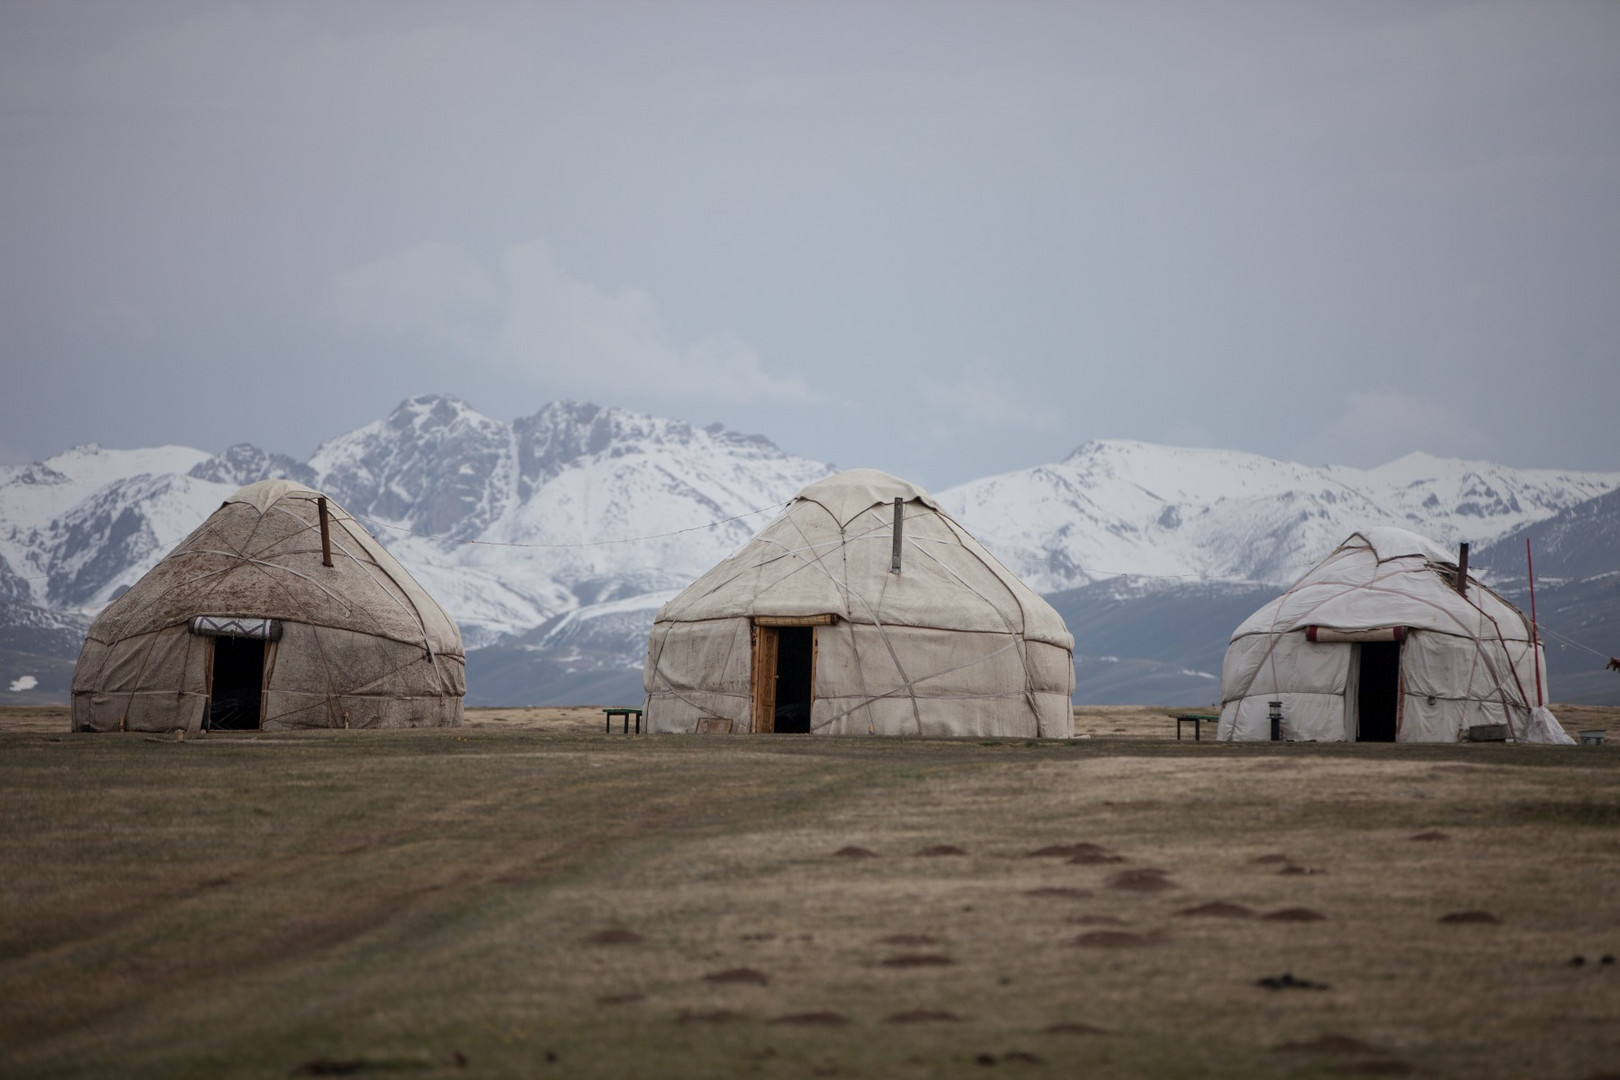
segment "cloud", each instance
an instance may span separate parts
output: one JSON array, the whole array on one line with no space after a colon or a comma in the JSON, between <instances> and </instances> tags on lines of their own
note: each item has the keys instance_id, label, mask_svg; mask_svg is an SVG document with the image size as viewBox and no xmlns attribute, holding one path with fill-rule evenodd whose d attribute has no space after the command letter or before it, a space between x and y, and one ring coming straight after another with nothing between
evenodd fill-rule
<instances>
[{"instance_id":1,"label":"cloud","mask_svg":"<svg viewBox=\"0 0 1620 1080\"><path fill-rule=\"evenodd\" d=\"M155 329L153 320L147 310L140 304L123 295L111 295L93 313L96 319L115 328L127 337L142 338L150 337Z\"/></svg>"},{"instance_id":2,"label":"cloud","mask_svg":"<svg viewBox=\"0 0 1620 1080\"><path fill-rule=\"evenodd\" d=\"M926 373L917 377L916 384L920 401L927 410L929 419L922 429L927 437L937 443L958 439L966 432L1047 430L1056 426L1058 417L1049 404L1034 401L983 371L964 371L953 377L940 378ZM1001 371L1010 372L1017 369L1002 366Z\"/></svg>"},{"instance_id":3,"label":"cloud","mask_svg":"<svg viewBox=\"0 0 1620 1080\"><path fill-rule=\"evenodd\" d=\"M1298 442L1292 455L1296 460L1368 467L1382 464L1413 450L1423 450L1442 456L1471 457L1490 455L1490 438L1482 422L1466 419L1447 406L1419 399L1388 386L1372 390L1349 392L1339 416Z\"/></svg>"},{"instance_id":4,"label":"cloud","mask_svg":"<svg viewBox=\"0 0 1620 1080\"><path fill-rule=\"evenodd\" d=\"M507 247L493 272L461 246L424 243L336 276L327 290L329 310L345 325L371 333L400 336L426 335L466 359L547 387L551 392L619 400L629 390L657 399L732 403L811 400L814 396L803 379L771 375L753 348L732 334L716 333L682 342L647 291L631 288L609 289L568 274L541 242Z\"/></svg>"},{"instance_id":5,"label":"cloud","mask_svg":"<svg viewBox=\"0 0 1620 1080\"><path fill-rule=\"evenodd\" d=\"M456 245L425 243L402 250L393 256L341 273L330 282L327 292L328 306L341 322L355 329L386 335L411 336L424 334L466 355L488 350L489 338L498 327L504 303L503 289L493 276L466 250Z\"/></svg>"}]
</instances>

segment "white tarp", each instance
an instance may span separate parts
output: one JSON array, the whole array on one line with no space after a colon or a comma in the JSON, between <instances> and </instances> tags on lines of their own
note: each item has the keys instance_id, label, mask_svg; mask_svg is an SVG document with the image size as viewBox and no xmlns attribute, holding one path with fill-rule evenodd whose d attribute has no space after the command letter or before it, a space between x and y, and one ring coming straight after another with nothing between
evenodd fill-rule
<instances>
[{"instance_id":1,"label":"white tarp","mask_svg":"<svg viewBox=\"0 0 1620 1080\"><path fill-rule=\"evenodd\" d=\"M1440 742L1466 739L1470 728L1506 724L1510 737L1522 741L1569 741L1549 712L1532 724L1532 711L1537 709L1537 665L1541 667L1541 695L1547 696L1545 666L1526 615L1471 577L1464 597L1455 588L1457 564L1443 549L1417 534L1386 526L1354 534L1285 593L1259 610L1235 630L1223 666L1219 739L1269 739L1268 701L1282 701L1286 738L1334 742L1355 737L1357 700L1352 673L1359 641L1400 639L1396 740ZM1307 640L1310 627L1320 628L1315 641Z\"/></svg>"},{"instance_id":2,"label":"white tarp","mask_svg":"<svg viewBox=\"0 0 1620 1080\"><path fill-rule=\"evenodd\" d=\"M1072 736L1072 639L1056 611L999 563L921 489L876 470L851 470L808 486L761 533L661 608L651 634L644 676L648 729L652 731L752 730L754 622L829 616L815 630L815 661L810 726L815 733L856 734ZM903 499L902 572L891 573L894 501Z\"/></svg>"}]
</instances>

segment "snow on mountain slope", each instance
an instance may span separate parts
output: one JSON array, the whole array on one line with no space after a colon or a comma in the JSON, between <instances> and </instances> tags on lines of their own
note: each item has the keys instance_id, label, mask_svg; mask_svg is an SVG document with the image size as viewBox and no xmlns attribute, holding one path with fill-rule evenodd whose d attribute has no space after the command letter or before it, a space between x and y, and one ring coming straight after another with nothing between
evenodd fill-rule
<instances>
[{"instance_id":1,"label":"snow on mountain slope","mask_svg":"<svg viewBox=\"0 0 1620 1080\"><path fill-rule=\"evenodd\" d=\"M43 461L20 466L0 467L0 553L9 559L29 548L28 532L58 517L97 490L137 475L183 474L211 456L204 451L184 447L170 446L140 450L107 450L94 443L78 446Z\"/></svg>"},{"instance_id":2,"label":"snow on mountain slope","mask_svg":"<svg viewBox=\"0 0 1620 1080\"><path fill-rule=\"evenodd\" d=\"M320 486L366 523L458 619L471 647L530 629L580 607L683 587L747 539L801 487L828 474L830 466L787 455L763 438L586 404L555 402L510 426L487 418L454 398L431 396L406 401L388 417L323 445L311 460Z\"/></svg>"},{"instance_id":3,"label":"snow on mountain slope","mask_svg":"<svg viewBox=\"0 0 1620 1080\"><path fill-rule=\"evenodd\" d=\"M1051 592L1121 574L1197 581L1249 581L1289 584L1354 530L1376 525L1397 525L1417 530L1446 545L1462 540L1483 544L1525 524L1620 487L1620 473L1527 470L1413 454L1375 469L1315 468L1239 452L1165 447L1119 439L1085 443L1061 463L978 480L940 493L939 502L1036 590Z\"/></svg>"},{"instance_id":4,"label":"snow on mountain slope","mask_svg":"<svg viewBox=\"0 0 1620 1080\"><path fill-rule=\"evenodd\" d=\"M524 632L590 605L680 588L747 539L801 487L828 474L830 466L787 455L763 438L585 404L558 401L512 424L495 421L453 397L425 396L406 401L388 416L321 445L307 465L242 444L216 456L185 447L112 452L93 445L0 473L0 585L19 600L93 613L142 575L240 486L271 476L288 477L325 490L375 532L460 621L471 646Z\"/></svg>"},{"instance_id":5,"label":"snow on mountain slope","mask_svg":"<svg viewBox=\"0 0 1620 1080\"><path fill-rule=\"evenodd\" d=\"M1406 527L1430 531L1433 538L1486 544L1528 525L1620 487L1620 473L1600 473L1544 469L1516 469L1483 462L1439 458L1415 452L1372 470L1359 470L1330 466L1321 471L1341 478L1348 485L1372 494L1387 510L1404 518ZM1440 534L1439 528L1450 528L1450 536Z\"/></svg>"},{"instance_id":6,"label":"snow on mountain slope","mask_svg":"<svg viewBox=\"0 0 1620 1080\"><path fill-rule=\"evenodd\" d=\"M184 537L203 519L195 514L202 506L204 518L234 486L181 482L188 471L211 459L206 451L175 446L138 450L109 450L87 443L40 462L0 470L0 558L28 588L20 598L59 609L103 604L109 599L94 581L113 577L128 585L161 557L161 552ZM153 482L163 477L176 481L168 485Z\"/></svg>"},{"instance_id":7,"label":"snow on mountain slope","mask_svg":"<svg viewBox=\"0 0 1620 1080\"><path fill-rule=\"evenodd\" d=\"M102 608L153 566L220 506L236 487L172 474L157 476L143 474L104 487L51 522L48 528L47 595L53 606L90 612Z\"/></svg>"},{"instance_id":8,"label":"snow on mountain slope","mask_svg":"<svg viewBox=\"0 0 1620 1080\"><path fill-rule=\"evenodd\" d=\"M307 464L242 444L217 455L179 446L117 452L85 445L32 465L0 469L0 629L13 611L20 641L40 633L23 615L28 605L91 616L202 522L237 486L280 475L323 489L370 528L460 623L480 677L471 699L488 703L564 701L573 693L632 699L656 607L756 533L795 492L832 471L828 465L788 455L763 438L588 404L556 402L508 425L452 397L426 396L405 401L388 416L324 443ZM1230 583L1289 584L1355 529L1388 524L1413 528L1448 546L1463 538L1480 545L1620 488L1620 474L1520 469L1413 454L1375 469L1317 468L1241 453L1104 440L1085 444L1062 462L983 479L938 494L940 502L1011 568L1042 593L1076 590L1098 580L1118 611L1139 610L1143 641L1175 638L1157 622L1202 596L1210 616L1150 673L1122 681L1097 668L1109 693L1165 693L1166 679L1192 694L1214 667L1191 646L1225 647L1206 627L1228 617ZM1124 616L1116 612L1095 627L1093 651L1113 655ZM1104 601L1095 589L1072 594L1088 610Z\"/></svg>"},{"instance_id":9,"label":"snow on mountain slope","mask_svg":"<svg viewBox=\"0 0 1620 1080\"><path fill-rule=\"evenodd\" d=\"M268 452L248 444L236 444L221 454L193 466L187 475L197 479L227 484L238 488L267 478L283 478L307 485L315 483L314 470L286 455Z\"/></svg>"},{"instance_id":10,"label":"snow on mountain slope","mask_svg":"<svg viewBox=\"0 0 1620 1080\"><path fill-rule=\"evenodd\" d=\"M310 462L321 488L338 499L352 513L422 533L456 539L476 538L516 501L515 440L511 426L484 416L457 399L426 395L406 401L386 417L321 445Z\"/></svg>"}]
</instances>

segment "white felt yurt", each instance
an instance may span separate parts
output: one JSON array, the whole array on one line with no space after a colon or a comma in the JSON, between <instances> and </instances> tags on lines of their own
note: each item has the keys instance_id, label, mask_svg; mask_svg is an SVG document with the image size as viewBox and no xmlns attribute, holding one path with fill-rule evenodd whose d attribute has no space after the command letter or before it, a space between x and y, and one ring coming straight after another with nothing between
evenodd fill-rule
<instances>
[{"instance_id":1,"label":"white felt yurt","mask_svg":"<svg viewBox=\"0 0 1620 1080\"><path fill-rule=\"evenodd\" d=\"M1571 742L1543 703L1547 693L1545 663L1525 614L1470 576L1459 591L1457 560L1429 540L1399 528L1380 527L1354 534L1291 588L1255 613L1235 630L1224 661L1218 738L1228 740L1271 739L1270 702L1281 702L1280 737L1288 740L1440 742L1499 737L1534 742Z\"/></svg>"},{"instance_id":2,"label":"white felt yurt","mask_svg":"<svg viewBox=\"0 0 1620 1080\"><path fill-rule=\"evenodd\" d=\"M761 533L659 609L651 635L644 673L647 727L654 732L796 732L881 735L1071 737L1072 639L1056 611L997 561L920 488L881 472L862 469L838 474L806 487Z\"/></svg>"},{"instance_id":3,"label":"white felt yurt","mask_svg":"<svg viewBox=\"0 0 1620 1080\"><path fill-rule=\"evenodd\" d=\"M309 488L284 480L268 480L242 488L93 621L75 670L72 693L72 725L76 731L409 727L459 724L465 687L465 654L457 625L389 553L340 507Z\"/></svg>"}]
</instances>

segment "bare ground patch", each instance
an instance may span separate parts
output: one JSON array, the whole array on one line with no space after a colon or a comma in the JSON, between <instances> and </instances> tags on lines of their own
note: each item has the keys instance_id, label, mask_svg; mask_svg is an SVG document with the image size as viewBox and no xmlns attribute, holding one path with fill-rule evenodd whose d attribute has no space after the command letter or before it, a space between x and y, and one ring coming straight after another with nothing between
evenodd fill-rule
<instances>
[{"instance_id":1,"label":"bare ground patch","mask_svg":"<svg viewBox=\"0 0 1620 1080\"><path fill-rule=\"evenodd\" d=\"M1295 1077L1349 1065L1390 1065L1439 1076L1595 1075L1616 1057L1620 982L1601 958L1620 952L1620 841L1606 811L1620 782L1620 757L1605 748L1224 746L1169 738L1039 744L999 740L714 740L605 736L582 710L572 731L471 724L454 731L270 736L248 743L0 732L0 867L0 1073L288 1076L305 1063L421 1063L422 1074L508 1075L626 1076L985 1075L990 1065L1033 1075ZM1111 888L1115 875L1155 870L1174 890ZM1488 911L1497 924L1443 924L1444 915ZM1513 1001L1514 1024L1474 1005L1481 1000ZM1126 863L1073 863L1080 843ZM910 857L946 838L962 855ZM1123 935L1109 943L1068 947L1086 934ZM833 857L846 845L878 852L882 858ZM897 957L941 957L951 961L884 965ZM1321 919L1264 918L1296 909Z\"/></svg>"}]
</instances>

